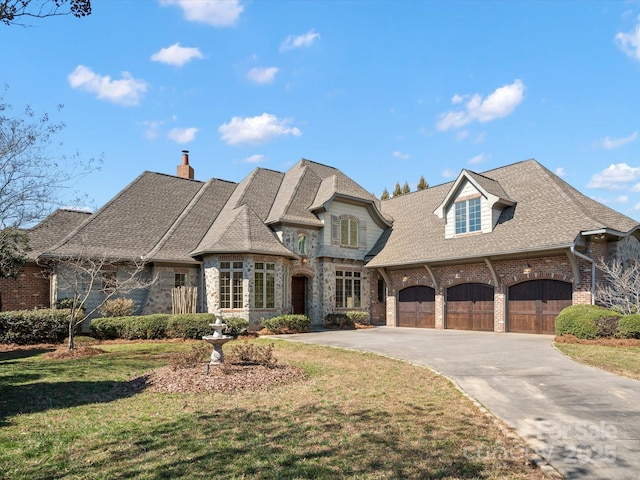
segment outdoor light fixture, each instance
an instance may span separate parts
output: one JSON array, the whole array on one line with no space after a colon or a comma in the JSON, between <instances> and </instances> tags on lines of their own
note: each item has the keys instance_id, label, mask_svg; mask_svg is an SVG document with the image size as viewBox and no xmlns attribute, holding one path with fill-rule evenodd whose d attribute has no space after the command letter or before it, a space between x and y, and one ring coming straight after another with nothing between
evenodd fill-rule
<instances>
[{"instance_id":1,"label":"outdoor light fixture","mask_svg":"<svg viewBox=\"0 0 640 480\"><path fill-rule=\"evenodd\" d=\"M523 270L523 274L527 274L527 275L531 273L532 272L532 268L530 264L527 262L524 267Z\"/></svg>"},{"instance_id":2,"label":"outdoor light fixture","mask_svg":"<svg viewBox=\"0 0 640 480\"><path fill-rule=\"evenodd\" d=\"M308 258L305 256L301 258L301 264L304 265L308 263Z\"/></svg>"},{"instance_id":3,"label":"outdoor light fixture","mask_svg":"<svg viewBox=\"0 0 640 480\"><path fill-rule=\"evenodd\" d=\"M461 278L461 274L462 274L461 270L457 270L455 273L454 277L457 279L460 279Z\"/></svg>"},{"instance_id":4,"label":"outdoor light fixture","mask_svg":"<svg viewBox=\"0 0 640 480\"><path fill-rule=\"evenodd\" d=\"M407 274L403 274L402 281L404 283L406 283L408 280L408 276Z\"/></svg>"}]
</instances>

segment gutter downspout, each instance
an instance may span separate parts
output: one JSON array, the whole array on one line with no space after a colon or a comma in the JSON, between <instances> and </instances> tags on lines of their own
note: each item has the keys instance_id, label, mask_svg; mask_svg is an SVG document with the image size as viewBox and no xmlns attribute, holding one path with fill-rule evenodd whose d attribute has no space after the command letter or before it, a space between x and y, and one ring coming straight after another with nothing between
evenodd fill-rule
<instances>
[{"instance_id":1,"label":"gutter downspout","mask_svg":"<svg viewBox=\"0 0 640 480\"><path fill-rule=\"evenodd\" d=\"M570 248L572 255L587 261L591 263L591 305L595 304L595 261L591 258L575 250L575 245L572 245Z\"/></svg>"}]
</instances>

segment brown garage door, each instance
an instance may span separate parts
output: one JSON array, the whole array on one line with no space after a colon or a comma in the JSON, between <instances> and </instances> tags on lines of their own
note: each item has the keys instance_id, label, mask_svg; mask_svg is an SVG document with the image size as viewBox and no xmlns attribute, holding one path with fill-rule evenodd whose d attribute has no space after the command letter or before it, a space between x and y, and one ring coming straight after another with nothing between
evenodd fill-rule
<instances>
[{"instance_id":1,"label":"brown garage door","mask_svg":"<svg viewBox=\"0 0 640 480\"><path fill-rule=\"evenodd\" d=\"M514 285L509 288L508 318L507 327L510 332L555 334L555 318L562 309L572 304L572 284L555 280L531 280Z\"/></svg>"},{"instance_id":2,"label":"brown garage door","mask_svg":"<svg viewBox=\"0 0 640 480\"><path fill-rule=\"evenodd\" d=\"M453 329L467 330L490 331L494 331L494 288L488 285L475 283L468 283L454 286L447 289L446 318L446 328Z\"/></svg>"},{"instance_id":3,"label":"brown garage door","mask_svg":"<svg viewBox=\"0 0 640 480\"><path fill-rule=\"evenodd\" d=\"M410 327L435 328L435 292L433 288L422 286L413 286L404 289L399 292L399 303L398 326L403 327Z\"/></svg>"}]
</instances>

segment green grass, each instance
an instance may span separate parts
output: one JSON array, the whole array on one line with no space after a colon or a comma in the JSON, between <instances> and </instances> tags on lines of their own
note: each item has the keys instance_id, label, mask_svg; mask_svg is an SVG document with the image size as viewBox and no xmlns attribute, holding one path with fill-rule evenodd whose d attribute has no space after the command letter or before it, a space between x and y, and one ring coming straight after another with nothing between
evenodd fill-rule
<instances>
[{"instance_id":1,"label":"green grass","mask_svg":"<svg viewBox=\"0 0 640 480\"><path fill-rule=\"evenodd\" d=\"M389 478L501 478L525 479L543 478L540 472L529 467L521 455L507 455L503 452L519 452L519 444L503 435L492 420L482 414L447 381L423 368L386 358L316 346L275 341L275 354L280 363L297 364L307 372L308 378L264 391L235 394L163 394L132 388L128 380L168 362L167 353L189 347L189 343L134 343L101 345L108 353L86 358L66 361L45 359L42 351L0 352L0 478L15 479L211 478L248 479L342 478L384 479Z\"/></svg>"},{"instance_id":2,"label":"green grass","mask_svg":"<svg viewBox=\"0 0 640 480\"><path fill-rule=\"evenodd\" d=\"M579 362L592 366L617 374L640 380L640 347L608 346L589 344L565 343L556 343L555 346L566 355Z\"/></svg>"}]
</instances>

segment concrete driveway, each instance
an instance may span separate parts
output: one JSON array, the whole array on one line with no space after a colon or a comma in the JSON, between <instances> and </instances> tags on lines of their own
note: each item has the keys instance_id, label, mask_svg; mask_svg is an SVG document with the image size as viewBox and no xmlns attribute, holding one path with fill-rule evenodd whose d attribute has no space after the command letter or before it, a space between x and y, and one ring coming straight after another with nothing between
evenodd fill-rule
<instances>
[{"instance_id":1,"label":"concrete driveway","mask_svg":"<svg viewBox=\"0 0 640 480\"><path fill-rule=\"evenodd\" d=\"M573 362L552 347L552 336L444 330L378 327L373 329L349 331L327 331L283 336L290 340L376 353L430 367L445 375L495 415L517 431L535 453L546 459L569 479L640 479L640 382L620 377Z\"/></svg>"}]
</instances>

